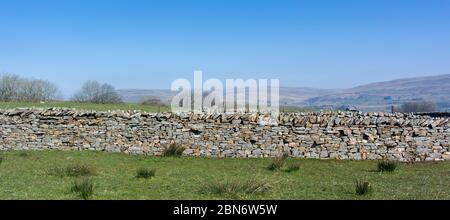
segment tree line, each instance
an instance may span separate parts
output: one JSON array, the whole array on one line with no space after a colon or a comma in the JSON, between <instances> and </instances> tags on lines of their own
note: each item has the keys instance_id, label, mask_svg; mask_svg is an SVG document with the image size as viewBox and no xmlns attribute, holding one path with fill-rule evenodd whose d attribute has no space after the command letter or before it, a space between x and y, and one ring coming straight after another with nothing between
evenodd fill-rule
<instances>
[{"instance_id":1,"label":"tree line","mask_svg":"<svg viewBox=\"0 0 450 220\"><path fill-rule=\"evenodd\" d=\"M59 94L59 90L57 86L50 82L45 80L33 79L29 79L23 78L17 75L0 75L0 101L28 101L32 102L39 101L45 101L54 100L58 98Z\"/></svg>"},{"instance_id":2,"label":"tree line","mask_svg":"<svg viewBox=\"0 0 450 220\"><path fill-rule=\"evenodd\" d=\"M24 78L18 75L6 74L2 74L0 77L0 101L5 102L27 102L54 101L61 98L61 94L58 86L46 80ZM72 101L79 102L85 102L102 104L111 103L118 103L122 102L122 99L116 90L112 85L104 83L103 84L96 81L86 81L76 94L71 99Z\"/></svg>"},{"instance_id":3,"label":"tree line","mask_svg":"<svg viewBox=\"0 0 450 220\"><path fill-rule=\"evenodd\" d=\"M122 99L116 90L113 86L106 83L102 84L96 81L86 81L83 85L79 91L72 97L72 100L78 102L85 102L101 104L112 103L118 103L122 102Z\"/></svg>"},{"instance_id":4,"label":"tree line","mask_svg":"<svg viewBox=\"0 0 450 220\"><path fill-rule=\"evenodd\" d=\"M406 102L401 105L396 111L407 113L422 112L434 112L438 111L438 109L435 103L427 101L415 101L413 102Z\"/></svg>"}]
</instances>

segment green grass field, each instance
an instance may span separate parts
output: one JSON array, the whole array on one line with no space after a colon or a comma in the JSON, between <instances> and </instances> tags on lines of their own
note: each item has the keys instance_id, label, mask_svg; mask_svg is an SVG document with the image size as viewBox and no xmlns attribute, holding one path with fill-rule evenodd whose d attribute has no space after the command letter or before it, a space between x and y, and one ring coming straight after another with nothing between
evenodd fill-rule
<instances>
[{"instance_id":1,"label":"green grass field","mask_svg":"<svg viewBox=\"0 0 450 220\"><path fill-rule=\"evenodd\" d=\"M9 151L0 153L0 199L77 199L81 198L70 190L75 180L87 177L56 176L54 171L63 170L70 165L83 165L95 171L91 178L94 184L94 195L89 199L182 199L346 199L450 199L450 162L418 164L401 164L397 170L391 173L377 173L377 161L296 160L289 158L288 163L300 163L300 169L289 173L281 170L271 171L267 169L270 159L224 159L181 157L150 157L89 151L75 152L51 151ZM211 189L223 183L237 183L235 181L267 185L271 188L260 190L236 190L236 193L229 193ZM355 182L359 179L366 179L373 187L370 195L358 196L355 192ZM136 171L143 168L154 169L154 176L148 179L136 177ZM227 187L233 192L237 187Z\"/></svg>"},{"instance_id":2,"label":"green grass field","mask_svg":"<svg viewBox=\"0 0 450 220\"><path fill-rule=\"evenodd\" d=\"M58 101L56 102L48 102L44 103L34 102L0 102L0 109L25 108L25 107L48 108L56 107L65 108L73 108L81 110L109 111L112 110L138 110L148 112L165 112L170 111L170 107L166 106L161 106L143 105L136 103L130 103L108 104L79 103L78 102L62 101ZM280 107L280 111L285 112L307 112L316 111L319 109L290 106L282 107L284 106Z\"/></svg>"},{"instance_id":3,"label":"green grass field","mask_svg":"<svg viewBox=\"0 0 450 220\"><path fill-rule=\"evenodd\" d=\"M57 102L48 102L44 103L34 102L0 102L0 109L22 108L26 107L47 108L57 107L66 108L73 108L81 110L109 111L110 110L137 110L149 112L162 112L171 110L168 107L160 106L143 105L135 103L106 104L81 103L76 102L62 101Z\"/></svg>"}]
</instances>

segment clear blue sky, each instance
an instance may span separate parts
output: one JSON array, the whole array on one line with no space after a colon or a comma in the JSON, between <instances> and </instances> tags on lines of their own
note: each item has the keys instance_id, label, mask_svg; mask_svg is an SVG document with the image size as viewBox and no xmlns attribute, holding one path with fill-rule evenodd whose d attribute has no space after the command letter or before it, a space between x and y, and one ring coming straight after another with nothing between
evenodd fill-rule
<instances>
[{"instance_id":1,"label":"clear blue sky","mask_svg":"<svg viewBox=\"0 0 450 220\"><path fill-rule=\"evenodd\" d=\"M172 81L177 78L192 78L194 70L203 70L207 78L279 78L282 86L304 86L326 88L344 88L371 82L406 77L445 74L450 74L450 0L358 0L258 1L232 0L212 1L173 1L53 0L0 0L0 72L14 73L29 77L48 79L58 84L66 95L76 90L85 80L92 79L110 83L119 88L169 88Z\"/></svg>"}]
</instances>

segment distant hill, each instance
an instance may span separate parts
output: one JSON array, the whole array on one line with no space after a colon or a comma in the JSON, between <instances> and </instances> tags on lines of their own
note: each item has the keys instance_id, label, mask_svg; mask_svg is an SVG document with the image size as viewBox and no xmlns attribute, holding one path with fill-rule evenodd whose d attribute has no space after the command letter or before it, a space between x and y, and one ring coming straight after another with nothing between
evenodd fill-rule
<instances>
[{"instance_id":1,"label":"distant hill","mask_svg":"<svg viewBox=\"0 0 450 220\"><path fill-rule=\"evenodd\" d=\"M294 106L299 106L303 105L305 101L313 97L322 96L339 92L341 90L327 89L322 89L302 87L280 87L280 104ZM143 89L126 89L124 90L117 90L122 97L125 102L129 102L134 103L140 102L146 99L158 99L165 103L169 103L172 97L178 93L167 90Z\"/></svg>"},{"instance_id":2,"label":"distant hill","mask_svg":"<svg viewBox=\"0 0 450 220\"><path fill-rule=\"evenodd\" d=\"M446 110L450 108L450 74L434 76L400 79L383 82L373 83L344 90L335 93L311 98L305 101L302 105L313 106L318 106L331 105L335 106L346 105L355 106L363 110L384 110L393 104L395 105L399 105L404 102L411 101L416 101L423 100L435 102L442 110Z\"/></svg>"},{"instance_id":3,"label":"distant hill","mask_svg":"<svg viewBox=\"0 0 450 220\"><path fill-rule=\"evenodd\" d=\"M328 108L336 108L348 106L353 106L364 111L383 111L389 109L392 104L399 105L404 102L411 101L425 100L435 102L441 110L450 110L450 74L434 76L399 79L390 81L373 83L348 89L322 89L303 87L280 87L280 105L291 106ZM176 93L169 90L148 90L131 89L127 90L118 90L126 102L139 102L147 98L154 98L159 99L164 102L169 103L171 99Z\"/></svg>"},{"instance_id":4,"label":"distant hill","mask_svg":"<svg viewBox=\"0 0 450 220\"><path fill-rule=\"evenodd\" d=\"M338 93L342 90L330 89L320 89L316 88L300 87L281 87L280 90L280 105L299 106L304 106L305 101L315 97L329 95Z\"/></svg>"},{"instance_id":5,"label":"distant hill","mask_svg":"<svg viewBox=\"0 0 450 220\"><path fill-rule=\"evenodd\" d=\"M165 103L170 103L171 98L178 93L168 90L146 89L126 89L124 90L118 90L119 93L122 97L125 102L138 103L147 99L158 99Z\"/></svg>"}]
</instances>

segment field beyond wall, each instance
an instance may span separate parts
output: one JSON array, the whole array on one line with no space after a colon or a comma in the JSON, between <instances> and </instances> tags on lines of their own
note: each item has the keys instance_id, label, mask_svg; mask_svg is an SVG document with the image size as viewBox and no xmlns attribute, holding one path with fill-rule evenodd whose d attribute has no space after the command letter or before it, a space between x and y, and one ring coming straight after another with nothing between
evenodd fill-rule
<instances>
[{"instance_id":1,"label":"field beyond wall","mask_svg":"<svg viewBox=\"0 0 450 220\"><path fill-rule=\"evenodd\" d=\"M170 110L169 107L152 105L143 105L135 103L129 103L107 104L103 104L85 103L65 101L59 101L55 102L47 102L43 103L37 102L0 102L0 109L26 108L74 108L80 110L108 111L113 110L136 110L148 112L166 112Z\"/></svg>"}]
</instances>

